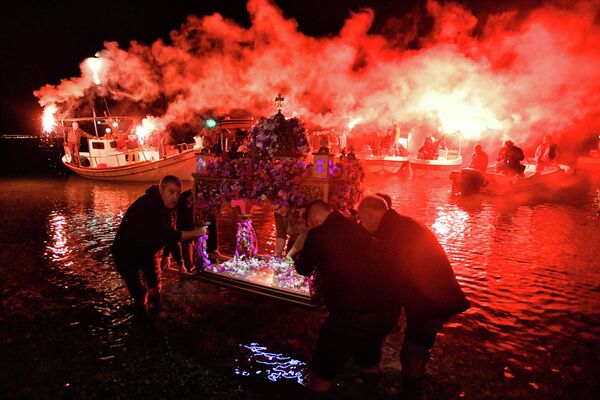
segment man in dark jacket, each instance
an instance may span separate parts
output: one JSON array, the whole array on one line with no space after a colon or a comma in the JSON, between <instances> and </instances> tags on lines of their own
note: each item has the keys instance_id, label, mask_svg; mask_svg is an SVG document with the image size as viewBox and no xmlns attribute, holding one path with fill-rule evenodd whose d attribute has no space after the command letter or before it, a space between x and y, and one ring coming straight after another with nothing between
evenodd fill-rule
<instances>
[{"instance_id":1,"label":"man in dark jacket","mask_svg":"<svg viewBox=\"0 0 600 400\"><path fill-rule=\"evenodd\" d=\"M393 300L390 280L382 263L377 262L378 252L376 248L376 242L367 231L358 224L348 219L329 205L321 201L315 201L308 205L306 214L309 230L303 247L296 260L296 269L299 274L309 277L314 271L318 294L329 312L328 316L321 329L314 354L309 385L312 390L318 392L326 392L332 388L335 377L342 369L345 363L352 357L363 367L364 379L371 382L376 381L381 372L379 365L383 340L394 326L399 314L399 308Z\"/></svg>"},{"instance_id":2,"label":"man in dark jacket","mask_svg":"<svg viewBox=\"0 0 600 400\"><path fill-rule=\"evenodd\" d=\"M514 143L510 140L506 140L503 147L500 150L497 157L497 171L507 175L522 175L525 169L525 165L522 165L521 162L525 157L522 149L514 145Z\"/></svg>"},{"instance_id":3,"label":"man in dark jacket","mask_svg":"<svg viewBox=\"0 0 600 400\"><path fill-rule=\"evenodd\" d=\"M111 249L117 270L124 280L137 308L147 311L147 293L149 292L151 302L157 312L160 308L160 267L158 262L157 255L167 242L177 242L181 240L187 240L205 234L205 227L184 231L175 230L171 223L170 210L176 207L181 191L181 182L177 177L168 175L162 178L159 185L152 186L128 208L118 229Z\"/></svg>"},{"instance_id":4,"label":"man in dark jacket","mask_svg":"<svg viewBox=\"0 0 600 400\"><path fill-rule=\"evenodd\" d=\"M450 317L466 310L470 306L457 281L446 254L434 235L430 230L413 219L399 214L388 206L383 198L376 196L367 196L360 202L358 209L358 217L362 225L380 241L385 262L391 272L395 287L405 309L407 320L404 343L401 353L402 370L405 385L418 385L425 371L425 365L429 358L429 352L433 345L437 334Z\"/></svg>"}]
</instances>

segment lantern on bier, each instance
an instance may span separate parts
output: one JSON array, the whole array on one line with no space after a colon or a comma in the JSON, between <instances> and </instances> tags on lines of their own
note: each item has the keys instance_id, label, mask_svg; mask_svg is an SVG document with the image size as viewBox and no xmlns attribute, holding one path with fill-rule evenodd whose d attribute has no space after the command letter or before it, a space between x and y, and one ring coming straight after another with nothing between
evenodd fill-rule
<instances>
[{"instance_id":1,"label":"lantern on bier","mask_svg":"<svg viewBox=\"0 0 600 400\"><path fill-rule=\"evenodd\" d=\"M209 165L214 163L215 161L215 156L209 154L205 151L200 151L202 152L197 152L195 153L196 161L196 170L199 174L206 175L207 173L207 169Z\"/></svg>"},{"instance_id":2,"label":"lantern on bier","mask_svg":"<svg viewBox=\"0 0 600 400\"><path fill-rule=\"evenodd\" d=\"M313 177L317 178L321 178L325 179L331 176L331 172L333 167L333 156L329 153L329 149L326 147L321 147L317 153L313 153L313 169L312 173Z\"/></svg>"}]
</instances>

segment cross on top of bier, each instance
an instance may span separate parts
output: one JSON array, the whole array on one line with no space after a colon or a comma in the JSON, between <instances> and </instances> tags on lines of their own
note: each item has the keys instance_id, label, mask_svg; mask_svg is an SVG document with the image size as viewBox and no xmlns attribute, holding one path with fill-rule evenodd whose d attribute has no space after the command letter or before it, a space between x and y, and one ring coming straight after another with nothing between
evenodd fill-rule
<instances>
[{"instance_id":1,"label":"cross on top of bier","mask_svg":"<svg viewBox=\"0 0 600 400\"><path fill-rule=\"evenodd\" d=\"M278 93L277 98L276 96L275 101L277 104L277 110L280 111L282 110L282 104L284 101L285 100L284 97L282 97L281 93Z\"/></svg>"}]
</instances>

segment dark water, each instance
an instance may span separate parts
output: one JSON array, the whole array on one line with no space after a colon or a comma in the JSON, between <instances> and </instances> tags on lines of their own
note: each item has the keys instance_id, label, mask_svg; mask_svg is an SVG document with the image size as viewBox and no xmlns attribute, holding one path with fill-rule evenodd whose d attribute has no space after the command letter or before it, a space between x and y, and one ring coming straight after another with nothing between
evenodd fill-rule
<instances>
[{"instance_id":1,"label":"dark water","mask_svg":"<svg viewBox=\"0 0 600 400\"><path fill-rule=\"evenodd\" d=\"M101 183L78 178L0 178L0 228L3 288L1 321L2 359L11 360L2 375L2 390L10 397L130 397L143 393L130 387L156 384L149 397L222 398L264 398L266 388L254 389L252 380L245 380L235 362L240 346L246 353L253 348L292 364L292 378L298 368L308 362L322 315L290 304L193 282L170 277L165 284L166 301L173 304L156 328L161 339L148 339L146 330L137 328L131 315L124 286L113 269L108 249L126 207L144 191L148 184ZM385 192L393 197L396 210L414 217L431 227L448 253L458 277L474 307L447 324L434 349L426 398L594 398L600 387L600 187L583 185L553 200L469 198L465 200L452 195L447 179L370 177L366 186L366 193ZM392 381L398 376L397 345L386 342L383 364ZM272 246L272 228L263 224L259 238ZM274 386L271 393L288 393L293 389ZM169 376L169 364L185 370ZM161 376L166 382L163 386L146 377ZM145 340L154 343L149 352Z\"/></svg>"}]
</instances>

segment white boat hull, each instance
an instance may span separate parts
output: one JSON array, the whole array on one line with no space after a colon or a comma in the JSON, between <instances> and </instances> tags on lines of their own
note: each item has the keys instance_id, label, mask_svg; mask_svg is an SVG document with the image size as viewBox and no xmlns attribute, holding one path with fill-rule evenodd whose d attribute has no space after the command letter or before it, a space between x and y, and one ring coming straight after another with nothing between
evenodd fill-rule
<instances>
[{"instance_id":1,"label":"white boat hull","mask_svg":"<svg viewBox=\"0 0 600 400\"><path fill-rule=\"evenodd\" d=\"M456 169L464 162L460 155L460 157L449 159L425 160L411 157L410 162L413 174L413 176L433 176L446 178L449 176L450 172Z\"/></svg>"},{"instance_id":2,"label":"white boat hull","mask_svg":"<svg viewBox=\"0 0 600 400\"><path fill-rule=\"evenodd\" d=\"M174 175L185 181L192 180L192 173L196 171L195 150L186 150L181 153L170 156L166 158L155 161L144 161L122 166L108 167L89 167L77 166L67 162L69 156L63 156L62 161L65 166L75 173L85 178L113 181L149 181L158 182L164 175ZM88 157L86 152L79 155Z\"/></svg>"},{"instance_id":3,"label":"white boat hull","mask_svg":"<svg viewBox=\"0 0 600 400\"><path fill-rule=\"evenodd\" d=\"M390 174L409 173L409 158L400 156L388 156L382 157L373 156L365 158L363 161L366 171L370 173Z\"/></svg>"}]
</instances>

